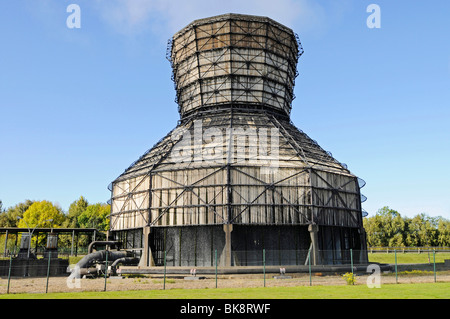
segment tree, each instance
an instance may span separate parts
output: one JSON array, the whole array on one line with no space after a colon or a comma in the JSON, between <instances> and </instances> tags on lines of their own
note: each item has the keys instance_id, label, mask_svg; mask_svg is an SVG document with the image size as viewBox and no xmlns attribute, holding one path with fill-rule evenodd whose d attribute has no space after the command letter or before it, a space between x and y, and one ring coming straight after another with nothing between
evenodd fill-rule
<instances>
[{"instance_id":1,"label":"tree","mask_svg":"<svg viewBox=\"0 0 450 319\"><path fill-rule=\"evenodd\" d=\"M382 224L381 219L379 215L376 215L369 218L364 218L363 222L366 233L367 242L368 246L374 247L378 247L383 246L383 241Z\"/></svg>"},{"instance_id":2,"label":"tree","mask_svg":"<svg viewBox=\"0 0 450 319\"><path fill-rule=\"evenodd\" d=\"M406 244L412 246L438 246L438 229L439 221L442 217L431 217L424 213L416 215L413 219L408 220L408 234Z\"/></svg>"},{"instance_id":3,"label":"tree","mask_svg":"<svg viewBox=\"0 0 450 319\"><path fill-rule=\"evenodd\" d=\"M424 213L419 214L412 218L407 217L403 218L397 211L393 210L386 206L377 211L376 215L368 218L364 218L364 226L367 236L367 245L372 246L392 247L399 246L450 246L450 221L440 217L431 217Z\"/></svg>"},{"instance_id":4,"label":"tree","mask_svg":"<svg viewBox=\"0 0 450 319\"><path fill-rule=\"evenodd\" d=\"M393 237L389 239L389 247L401 247L405 246L404 239L403 240L403 235L400 233L396 233Z\"/></svg>"},{"instance_id":5,"label":"tree","mask_svg":"<svg viewBox=\"0 0 450 319\"><path fill-rule=\"evenodd\" d=\"M109 229L109 217L111 209L110 205L106 204L98 203L97 204L89 205L83 213L78 216L78 223L81 228L96 228L105 231Z\"/></svg>"},{"instance_id":6,"label":"tree","mask_svg":"<svg viewBox=\"0 0 450 319\"><path fill-rule=\"evenodd\" d=\"M96 228L101 231L105 231L109 229L109 225L110 205L100 203L96 203L98 204L89 205L78 217L77 225L78 224L80 228ZM82 245L86 245L90 243L85 240L89 239L85 237L84 238L80 238L79 243Z\"/></svg>"},{"instance_id":7,"label":"tree","mask_svg":"<svg viewBox=\"0 0 450 319\"><path fill-rule=\"evenodd\" d=\"M450 221L442 218L441 217L438 223L438 240L437 238L438 245L443 246L450 246Z\"/></svg>"},{"instance_id":8,"label":"tree","mask_svg":"<svg viewBox=\"0 0 450 319\"><path fill-rule=\"evenodd\" d=\"M30 228L39 227L41 228L46 227L51 227L55 228L59 227L63 223L65 219L65 215L60 207L55 205L48 201L44 200L35 202L24 212L23 217L18 223L18 227ZM51 219L53 221L47 221Z\"/></svg>"},{"instance_id":9,"label":"tree","mask_svg":"<svg viewBox=\"0 0 450 319\"><path fill-rule=\"evenodd\" d=\"M4 216L6 216L5 214L5 210L3 208L3 204L1 200L0 201L0 226L1 228L2 221Z\"/></svg>"},{"instance_id":10,"label":"tree","mask_svg":"<svg viewBox=\"0 0 450 319\"><path fill-rule=\"evenodd\" d=\"M48 201L44 200L35 202L23 213L23 218L21 218L17 226L21 228L27 228L31 230L35 228L55 228L60 227L66 218L62 210L59 206L55 205ZM38 241L39 244L42 244L42 242L45 238L45 236L39 236ZM35 241L34 237L31 241Z\"/></svg>"},{"instance_id":11,"label":"tree","mask_svg":"<svg viewBox=\"0 0 450 319\"><path fill-rule=\"evenodd\" d=\"M80 227L79 223L78 222L78 217L86 210L89 205L88 201L82 196L80 196L80 198L70 204L67 216L67 221L64 226L70 228L76 228Z\"/></svg>"},{"instance_id":12,"label":"tree","mask_svg":"<svg viewBox=\"0 0 450 319\"><path fill-rule=\"evenodd\" d=\"M0 213L0 227L17 227L18 223L19 222L18 217L23 217L23 216L25 212L34 202L30 200L27 200L24 202L16 205L7 209L7 210Z\"/></svg>"},{"instance_id":13,"label":"tree","mask_svg":"<svg viewBox=\"0 0 450 319\"><path fill-rule=\"evenodd\" d=\"M405 223L399 212L389 208L386 206L377 211L376 215L370 218L364 220L364 225L367 235L367 241L369 246L379 246L383 247L404 246Z\"/></svg>"}]
</instances>

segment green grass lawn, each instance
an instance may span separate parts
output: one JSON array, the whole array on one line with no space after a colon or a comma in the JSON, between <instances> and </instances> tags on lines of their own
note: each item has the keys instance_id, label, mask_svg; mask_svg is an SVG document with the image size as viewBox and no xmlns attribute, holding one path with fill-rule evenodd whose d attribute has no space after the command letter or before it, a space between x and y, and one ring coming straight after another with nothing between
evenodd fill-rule
<instances>
[{"instance_id":1,"label":"green grass lawn","mask_svg":"<svg viewBox=\"0 0 450 319\"><path fill-rule=\"evenodd\" d=\"M424 263L433 262L433 253L431 252L428 254L427 252L423 252L419 254L414 252L404 253L398 250L397 255L397 263ZM369 262L387 263L391 264L395 263L395 253L368 253ZM435 259L436 263L442 263L446 259L450 259L450 253L446 252L439 252L435 254ZM75 264L85 256L72 256L68 258L70 264Z\"/></svg>"},{"instance_id":2,"label":"green grass lawn","mask_svg":"<svg viewBox=\"0 0 450 319\"><path fill-rule=\"evenodd\" d=\"M416 263L426 263L430 262L433 263L433 252L427 253L420 253L422 254L414 253L407 253L397 252L397 264ZM373 262L393 264L395 263L395 253L368 253L369 262ZM435 253L435 259L436 263L442 263L446 259L450 259L450 253L444 252L440 253Z\"/></svg>"},{"instance_id":3,"label":"green grass lawn","mask_svg":"<svg viewBox=\"0 0 450 319\"><path fill-rule=\"evenodd\" d=\"M202 289L175 289L143 291L81 292L69 293L27 294L18 294L0 295L0 299L437 299L446 299L450 298L450 283L441 283L406 284L385 284L378 288L369 288L365 285L343 286L312 286L252 288Z\"/></svg>"}]
</instances>

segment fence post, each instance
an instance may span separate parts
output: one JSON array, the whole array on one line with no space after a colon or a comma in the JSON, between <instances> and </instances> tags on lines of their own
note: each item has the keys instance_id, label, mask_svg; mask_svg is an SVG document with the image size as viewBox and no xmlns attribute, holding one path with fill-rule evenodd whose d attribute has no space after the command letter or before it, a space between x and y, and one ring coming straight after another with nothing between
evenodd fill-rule
<instances>
[{"instance_id":1,"label":"fence post","mask_svg":"<svg viewBox=\"0 0 450 319\"><path fill-rule=\"evenodd\" d=\"M107 280L108 264L108 250L106 250L106 259L105 257L106 261L105 265L104 280L105 278L104 283L104 291L106 291Z\"/></svg>"},{"instance_id":2,"label":"fence post","mask_svg":"<svg viewBox=\"0 0 450 319\"><path fill-rule=\"evenodd\" d=\"M165 291L166 276L166 251L164 251L164 277L163 288Z\"/></svg>"},{"instance_id":3,"label":"fence post","mask_svg":"<svg viewBox=\"0 0 450 319\"><path fill-rule=\"evenodd\" d=\"M215 251L215 286L217 289L217 265L218 267L217 262L217 248Z\"/></svg>"},{"instance_id":4,"label":"fence post","mask_svg":"<svg viewBox=\"0 0 450 319\"><path fill-rule=\"evenodd\" d=\"M73 256L74 240L75 234L75 230L73 230L72 233L71 249L71 251L70 255Z\"/></svg>"},{"instance_id":5,"label":"fence post","mask_svg":"<svg viewBox=\"0 0 450 319\"><path fill-rule=\"evenodd\" d=\"M434 282L436 282L436 270L435 255L435 249L433 249L433 260L434 276Z\"/></svg>"},{"instance_id":6,"label":"fence post","mask_svg":"<svg viewBox=\"0 0 450 319\"><path fill-rule=\"evenodd\" d=\"M266 284L265 271L266 273L265 268L265 249L263 249L263 266L264 282L264 287L266 287Z\"/></svg>"},{"instance_id":7,"label":"fence post","mask_svg":"<svg viewBox=\"0 0 450 319\"><path fill-rule=\"evenodd\" d=\"M353 253L351 248L350 250L350 256L351 262L351 266L352 276L354 272L353 269Z\"/></svg>"},{"instance_id":8,"label":"fence post","mask_svg":"<svg viewBox=\"0 0 450 319\"><path fill-rule=\"evenodd\" d=\"M48 287L49 277L50 270L51 256L51 251L49 251L48 260L47 276L46 283L46 288L45 293L49 292L48 291Z\"/></svg>"},{"instance_id":9,"label":"fence post","mask_svg":"<svg viewBox=\"0 0 450 319\"><path fill-rule=\"evenodd\" d=\"M11 273L12 263L12 254L10 254L10 261L9 265L8 278L7 293L8 294L9 294L10 282Z\"/></svg>"},{"instance_id":10,"label":"fence post","mask_svg":"<svg viewBox=\"0 0 450 319\"><path fill-rule=\"evenodd\" d=\"M396 249L394 249L395 263L395 273L396 283L398 283L398 279L397 264L397 256Z\"/></svg>"}]
</instances>

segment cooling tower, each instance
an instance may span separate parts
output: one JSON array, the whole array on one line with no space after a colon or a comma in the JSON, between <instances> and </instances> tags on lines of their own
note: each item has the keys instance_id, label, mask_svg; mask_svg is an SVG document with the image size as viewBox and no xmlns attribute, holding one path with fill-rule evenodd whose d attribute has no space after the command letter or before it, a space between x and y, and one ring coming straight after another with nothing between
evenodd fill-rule
<instances>
[{"instance_id":1,"label":"cooling tower","mask_svg":"<svg viewBox=\"0 0 450 319\"><path fill-rule=\"evenodd\" d=\"M167 56L172 66L180 119L176 127L129 167L110 185L111 197L110 234L126 248L141 251L141 266L160 266L165 262L170 266L214 266L215 254L221 266L243 266L260 264L264 250L267 265L305 265L309 251L313 264L339 264L348 261L350 250L360 252L353 257L355 262L367 262L367 257L360 191L361 181L306 134L294 126L290 119L298 57L304 52L297 37L292 30L266 17L232 14L227 14L194 21L174 35L169 42Z\"/></svg>"}]
</instances>

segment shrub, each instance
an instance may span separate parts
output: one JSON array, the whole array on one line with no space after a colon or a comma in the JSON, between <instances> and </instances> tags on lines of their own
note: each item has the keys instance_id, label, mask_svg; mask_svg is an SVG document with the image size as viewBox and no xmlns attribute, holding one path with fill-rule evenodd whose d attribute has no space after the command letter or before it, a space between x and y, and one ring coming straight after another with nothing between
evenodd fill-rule
<instances>
[{"instance_id":1,"label":"shrub","mask_svg":"<svg viewBox=\"0 0 450 319\"><path fill-rule=\"evenodd\" d=\"M352 273L344 273L346 274L342 275L343 279L347 282L347 285L354 285L356 282L356 278L354 274Z\"/></svg>"},{"instance_id":2,"label":"shrub","mask_svg":"<svg viewBox=\"0 0 450 319\"><path fill-rule=\"evenodd\" d=\"M406 271L398 272L398 275L409 275L413 276L416 275L420 276L427 275L431 275L435 272L431 271L417 270L412 270L410 271Z\"/></svg>"}]
</instances>

